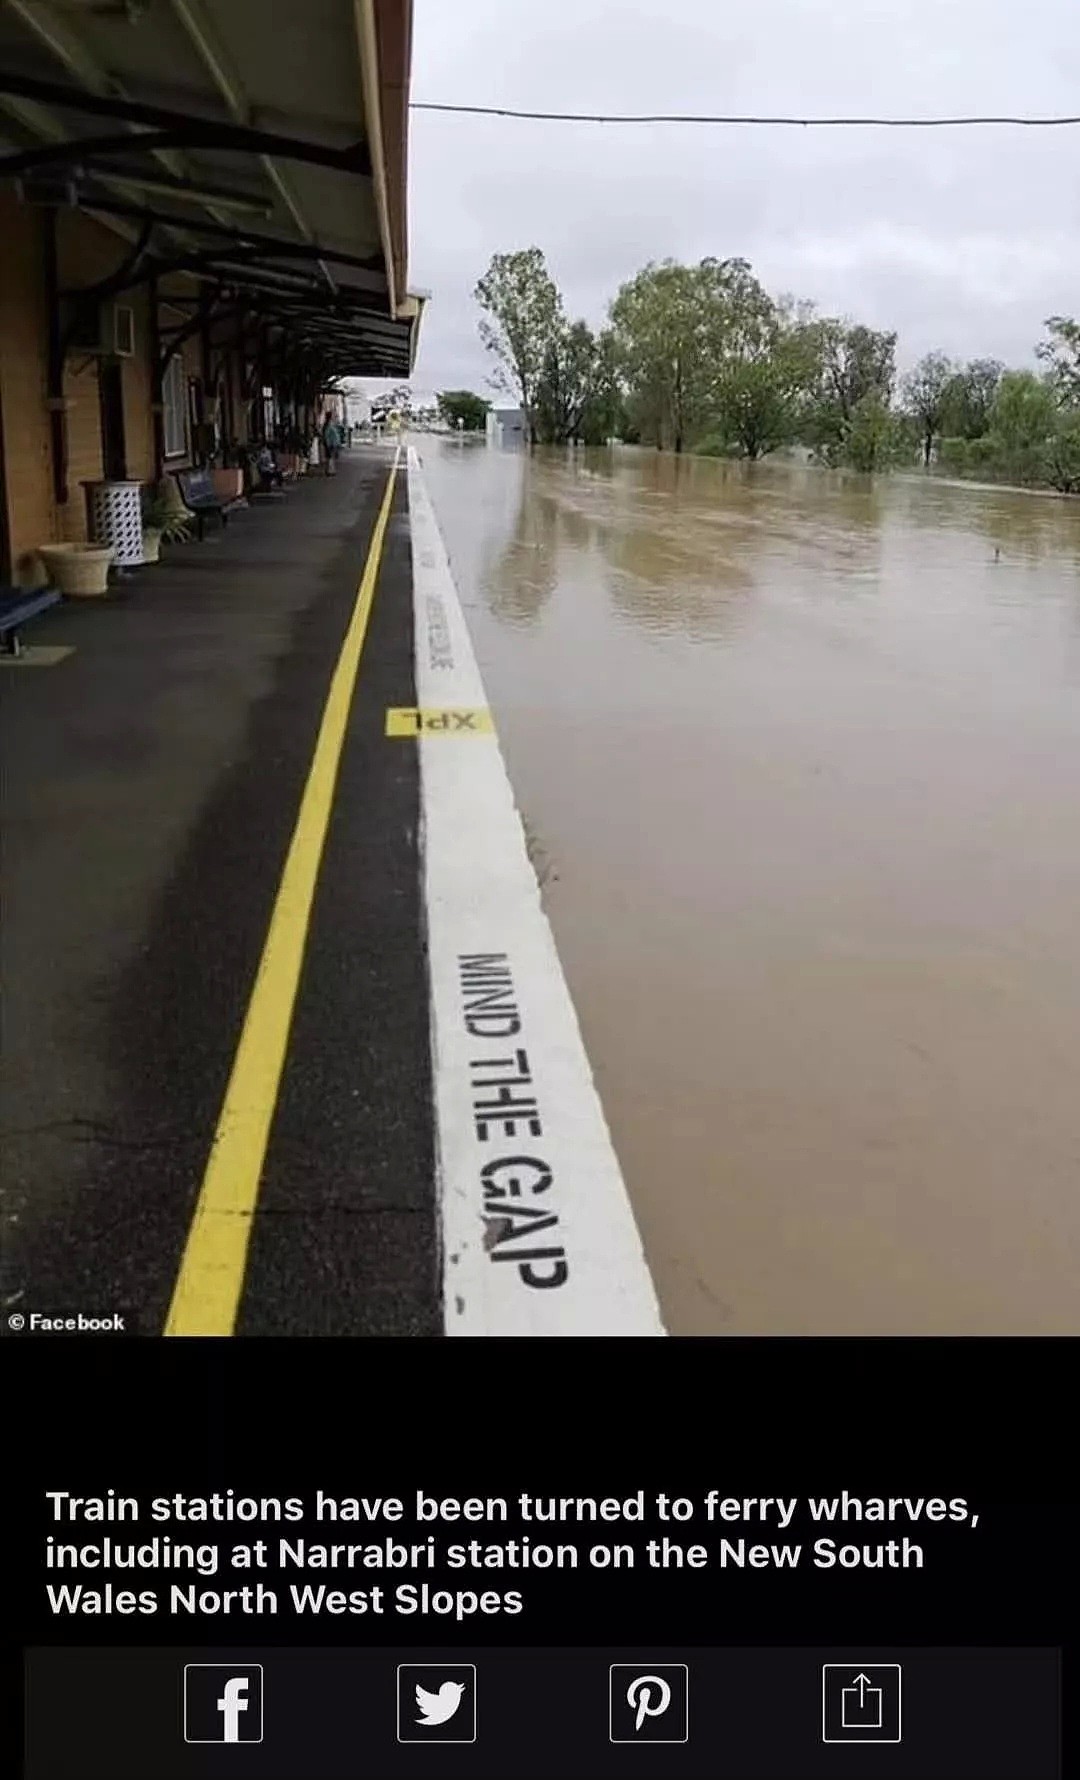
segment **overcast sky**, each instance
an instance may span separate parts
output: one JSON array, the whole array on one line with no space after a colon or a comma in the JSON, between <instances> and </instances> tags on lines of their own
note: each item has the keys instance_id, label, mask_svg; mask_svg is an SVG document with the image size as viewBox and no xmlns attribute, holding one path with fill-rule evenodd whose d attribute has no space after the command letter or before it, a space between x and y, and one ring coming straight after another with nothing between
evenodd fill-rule
<instances>
[{"instance_id":1,"label":"overcast sky","mask_svg":"<svg viewBox=\"0 0 1080 1780\"><path fill-rule=\"evenodd\" d=\"M1028 363L1046 315L1080 312L1080 127L1037 130L992 127L930 131L564 124L412 112L410 282L431 293L413 385L418 391L467 385L491 395L471 290L494 252L539 245L572 313L599 324L619 284L650 259L743 256L769 290L811 297L822 309L899 331L901 365L936 346L953 355ZM1074 0L728 0L415 0L412 99L555 110L877 114L1080 113L1080 5Z\"/></svg>"}]
</instances>

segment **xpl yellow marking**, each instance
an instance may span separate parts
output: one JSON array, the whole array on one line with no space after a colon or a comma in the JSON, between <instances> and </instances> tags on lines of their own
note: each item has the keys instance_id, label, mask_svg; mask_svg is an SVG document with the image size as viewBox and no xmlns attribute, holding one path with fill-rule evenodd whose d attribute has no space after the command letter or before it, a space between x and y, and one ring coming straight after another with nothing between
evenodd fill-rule
<instances>
[{"instance_id":1,"label":"xpl yellow marking","mask_svg":"<svg viewBox=\"0 0 1080 1780\"><path fill-rule=\"evenodd\" d=\"M390 470L354 609L329 689L313 757L200 1193L197 1201L164 1333L171 1336L227 1336L233 1333L242 1292L249 1243L271 1124L277 1100L324 843L333 803L344 738L372 605L395 487L398 453Z\"/></svg>"},{"instance_id":2,"label":"xpl yellow marking","mask_svg":"<svg viewBox=\"0 0 1080 1780\"><path fill-rule=\"evenodd\" d=\"M494 733L494 725L488 709L422 708L395 708L387 711L385 734L389 737L414 737L422 733L426 735L452 735Z\"/></svg>"}]
</instances>

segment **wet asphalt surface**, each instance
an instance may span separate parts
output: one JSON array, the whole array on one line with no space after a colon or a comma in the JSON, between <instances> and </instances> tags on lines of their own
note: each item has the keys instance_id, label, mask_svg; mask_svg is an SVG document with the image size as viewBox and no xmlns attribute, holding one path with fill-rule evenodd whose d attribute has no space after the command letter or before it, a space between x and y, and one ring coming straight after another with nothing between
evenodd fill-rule
<instances>
[{"instance_id":1,"label":"wet asphalt surface","mask_svg":"<svg viewBox=\"0 0 1080 1780\"><path fill-rule=\"evenodd\" d=\"M241 1029L334 668L353 606L392 453L375 447L345 455L337 479L308 478L279 501L260 503L121 584L106 602L68 603L38 621L26 643L74 645L75 654L52 668L6 669L3 681L3 1301L9 1311L135 1313L141 1334L160 1334ZM400 473L342 758L286 1062L263 1175L237 1331L238 1335L414 1335L440 1332L427 996L418 838L419 782L416 744L384 737L386 708L415 703L407 485Z\"/></svg>"}]
</instances>

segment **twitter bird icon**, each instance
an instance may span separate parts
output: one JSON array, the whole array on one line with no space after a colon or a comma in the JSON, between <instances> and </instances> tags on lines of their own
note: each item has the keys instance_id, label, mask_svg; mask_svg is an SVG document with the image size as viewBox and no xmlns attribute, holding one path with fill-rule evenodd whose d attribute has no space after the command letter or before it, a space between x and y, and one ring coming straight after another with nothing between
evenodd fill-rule
<instances>
[{"instance_id":1,"label":"twitter bird icon","mask_svg":"<svg viewBox=\"0 0 1080 1780\"><path fill-rule=\"evenodd\" d=\"M462 1683L446 1680L435 1694L420 1686L416 1687L415 1693L419 1714L417 1722L426 1725L442 1725L452 1718L459 1708L465 1689Z\"/></svg>"},{"instance_id":2,"label":"twitter bird icon","mask_svg":"<svg viewBox=\"0 0 1080 1780\"><path fill-rule=\"evenodd\" d=\"M419 1742L470 1743L476 1740L476 1701L475 1666L467 1664L439 1665L404 1664L398 1666L398 1742Z\"/></svg>"}]
</instances>

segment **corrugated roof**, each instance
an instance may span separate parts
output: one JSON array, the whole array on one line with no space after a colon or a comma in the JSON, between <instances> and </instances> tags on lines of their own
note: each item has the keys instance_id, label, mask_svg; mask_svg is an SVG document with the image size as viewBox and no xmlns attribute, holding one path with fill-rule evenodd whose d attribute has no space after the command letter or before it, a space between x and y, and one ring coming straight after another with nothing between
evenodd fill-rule
<instances>
[{"instance_id":1,"label":"corrugated roof","mask_svg":"<svg viewBox=\"0 0 1080 1780\"><path fill-rule=\"evenodd\" d=\"M0 14L0 131L10 153L0 158L0 177L18 175L28 200L75 202L133 236L150 227L150 254L160 265L196 261L194 276L252 292L269 311L278 299L282 325L320 326L335 372L406 377L412 368L420 305L408 302L405 188L410 2L402 0L375 13L375 0L96 0L60 7L39 0L9 0ZM379 44L374 66L364 66L365 44Z\"/></svg>"}]
</instances>

